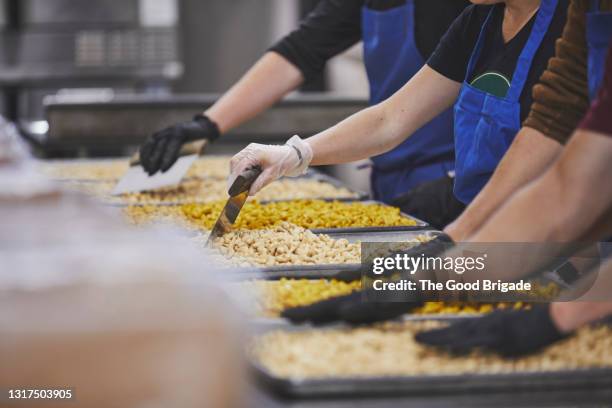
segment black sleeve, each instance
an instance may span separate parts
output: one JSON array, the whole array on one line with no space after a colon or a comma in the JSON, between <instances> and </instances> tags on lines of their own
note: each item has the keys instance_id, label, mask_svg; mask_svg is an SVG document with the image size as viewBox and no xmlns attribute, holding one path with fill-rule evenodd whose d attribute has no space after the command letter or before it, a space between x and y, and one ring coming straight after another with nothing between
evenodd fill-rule
<instances>
[{"instance_id":1,"label":"black sleeve","mask_svg":"<svg viewBox=\"0 0 612 408\"><path fill-rule=\"evenodd\" d=\"M466 0L415 0L415 34L417 46L421 54L425 60L429 59L444 35L453 22L464 10L471 3Z\"/></svg>"},{"instance_id":2,"label":"black sleeve","mask_svg":"<svg viewBox=\"0 0 612 408\"><path fill-rule=\"evenodd\" d=\"M473 5L466 8L453 23L448 30L427 62L427 65L439 73L452 80L458 82L463 82L465 78L468 64L482 27L490 10L490 6L481 6Z\"/></svg>"},{"instance_id":3,"label":"black sleeve","mask_svg":"<svg viewBox=\"0 0 612 408\"><path fill-rule=\"evenodd\" d=\"M327 61L357 43L361 38L361 10L365 0L322 0L313 11L300 24L298 28L269 49L280 54L299 69L307 81L315 76L323 70Z\"/></svg>"}]
</instances>

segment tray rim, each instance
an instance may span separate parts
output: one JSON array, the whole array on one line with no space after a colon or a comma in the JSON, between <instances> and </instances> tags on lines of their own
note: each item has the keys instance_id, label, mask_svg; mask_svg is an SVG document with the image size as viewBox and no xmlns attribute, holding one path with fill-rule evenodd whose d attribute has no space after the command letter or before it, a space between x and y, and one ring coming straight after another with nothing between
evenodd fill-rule
<instances>
[{"instance_id":1,"label":"tray rim","mask_svg":"<svg viewBox=\"0 0 612 408\"><path fill-rule=\"evenodd\" d=\"M426 222L402 212L400 212L401 217L413 220L418 224L413 226L396 226L354 227L330 228L313 228L308 230L318 234L351 233L369 233L392 232L430 231L440 232L431 226ZM208 204L201 202L183 202L179 203L175 202L157 203L152 204L142 203L138 203L132 204L107 202L101 201L102 205L119 208L138 207L150 206L155 207L168 207L179 206L189 204ZM267 204L275 202L306 201L324 201L331 202L336 201L344 203L359 203L375 205L380 205L395 208L385 203L374 200L347 200L331 199L327 200L317 199L299 199L297 200L288 200L268 201L266 202L260 201L261 204Z\"/></svg>"},{"instance_id":2,"label":"tray rim","mask_svg":"<svg viewBox=\"0 0 612 408\"><path fill-rule=\"evenodd\" d=\"M612 367L598 367L556 371L534 371L524 372L415 376L348 377L342 378L296 379L278 377L249 356L248 366L257 383L279 395L291 398L302 399L328 397L367 396L399 396L409 394L443 393L452 394L475 392L523 391L533 389L553 389L560 386L592 389L609 387L612 382ZM603 384L593 384L593 379Z\"/></svg>"}]
</instances>

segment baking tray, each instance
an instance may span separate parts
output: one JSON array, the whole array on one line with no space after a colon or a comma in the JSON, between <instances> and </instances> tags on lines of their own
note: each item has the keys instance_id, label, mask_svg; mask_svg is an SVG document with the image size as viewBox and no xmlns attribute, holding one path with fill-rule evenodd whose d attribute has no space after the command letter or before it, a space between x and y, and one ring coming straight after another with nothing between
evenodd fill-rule
<instances>
[{"instance_id":1,"label":"baking tray","mask_svg":"<svg viewBox=\"0 0 612 408\"><path fill-rule=\"evenodd\" d=\"M249 315L248 324L256 334L263 334L270 331L277 330L286 330L290 331L314 329L321 329L321 326L315 326L308 324L296 325L288 320L281 317L263 317L256 315ZM435 321L450 322L454 322L482 317L485 315L476 313L466 314L430 314L424 315L408 314L396 319L390 321L413 322ZM343 327L348 327L342 324L335 324L337 325L325 326L326 328Z\"/></svg>"},{"instance_id":2,"label":"baking tray","mask_svg":"<svg viewBox=\"0 0 612 408\"><path fill-rule=\"evenodd\" d=\"M56 165L69 167L71 166L90 165L114 163L127 163L130 158L125 156L120 157L114 157L90 159L65 159L41 160L40 163L45 166L52 165ZM114 178L98 178L94 179L88 178L83 179L62 177L58 178L54 177L50 179L59 182L98 183L118 182L121 176ZM222 180L226 178L214 176L192 176L190 177L185 177L185 180L193 179L199 177L203 179ZM201 158L213 158L225 157L225 155L206 155Z\"/></svg>"},{"instance_id":3,"label":"baking tray","mask_svg":"<svg viewBox=\"0 0 612 408\"><path fill-rule=\"evenodd\" d=\"M559 389L580 389L587 390L612 388L612 367L546 372L521 372L498 374L470 374L409 377L394 376L382 377L306 379L279 378L249 356L248 363L254 379L257 384L281 396L294 399L358 397L390 397L406 395L429 395L536 391L553 391ZM314 329L310 325L294 325L284 324L277 319L270 319L265 325L261 318L252 325L254 335L260 335L274 330L301 331ZM407 321L432 320L450 322L475 318L480 315L456 315L412 316L408 315L400 320ZM347 327L344 323L314 328L317 329L330 329Z\"/></svg>"},{"instance_id":4,"label":"baking tray","mask_svg":"<svg viewBox=\"0 0 612 408\"><path fill-rule=\"evenodd\" d=\"M71 166L77 166L89 164L93 165L98 164L118 163L127 161L127 158L121 157L111 157L113 158L93 159L65 159L41 160L36 164L40 164L43 166L47 166L54 165L70 167ZM92 179L67 178L65 177L54 177L48 176L54 181L63 183L66 182L91 183L103 183L116 181L119 180L114 178Z\"/></svg>"},{"instance_id":5,"label":"baking tray","mask_svg":"<svg viewBox=\"0 0 612 408\"><path fill-rule=\"evenodd\" d=\"M330 184L337 188L344 188L348 190L355 195L355 197L349 198L340 198L336 199L332 198L318 198L318 200L331 201L344 201L348 202L357 201L363 201L371 199L369 193L352 188L345 183L338 179L332 176L326 174L315 169L310 168L304 176L298 177L299 178L319 181L321 182L325 182Z\"/></svg>"},{"instance_id":6,"label":"baking tray","mask_svg":"<svg viewBox=\"0 0 612 408\"><path fill-rule=\"evenodd\" d=\"M278 280L282 278L299 279L333 279L345 281L361 280L361 264L329 264L327 265L298 265L263 267L259 267L255 274L252 269L246 270L243 276L245 280L254 279ZM441 233L438 231L429 230L427 231L402 231L380 232L362 232L358 233L342 232L334 232L326 234L335 239L346 239L350 242L405 242L413 240L420 236L425 236L433 238Z\"/></svg>"},{"instance_id":7,"label":"baking tray","mask_svg":"<svg viewBox=\"0 0 612 408\"><path fill-rule=\"evenodd\" d=\"M302 399L332 397L372 397L376 396L385 397L408 395L457 394L507 392L519 392L540 390L577 389L591 390L596 389L610 389L612 382L612 368L570 370L564 371L497 374L466 374L451 376L389 377L306 380L280 378L275 376L262 366L250 360L251 370L257 383L275 393L285 397Z\"/></svg>"},{"instance_id":8,"label":"baking tray","mask_svg":"<svg viewBox=\"0 0 612 408\"><path fill-rule=\"evenodd\" d=\"M412 226L378 227L358 227L336 228L318 228L310 229L313 233L333 235L331 234L373 234L380 233L403 232L418 231L422 232L427 231L436 231L427 223L415 217L402 213L400 214L404 217L415 221L416 225ZM102 200L102 204L109 206L122 208L127 207L134 207L143 206L158 207L177 206L194 202L176 203L169 202L152 204L140 203L134 204L103 202ZM373 200L360 201L352 200L323 200L326 201L357 202L374 205L375 204L387 206L387 204ZM286 201L294 201L292 200L283 200Z\"/></svg>"},{"instance_id":9,"label":"baking tray","mask_svg":"<svg viewBox=\"0 0 612 408\"><path fill-rule=\"evenodd\" d=\"M432 227L426 222L410 215L400 212L401 216L415 221L417 225L411 226L392 226L370 227L357 227L335 228L319 228L311 229L312 232L317 233L329 234L340 233L351 233L355 234L368 233L391 232L419 231L428 230L432 230ZM374 205L380 205L388 207L392 207L390 205L376 200L365 200L360 203ZM351 201L343 201L347 203Z\"/></svg>"}]
</instances>

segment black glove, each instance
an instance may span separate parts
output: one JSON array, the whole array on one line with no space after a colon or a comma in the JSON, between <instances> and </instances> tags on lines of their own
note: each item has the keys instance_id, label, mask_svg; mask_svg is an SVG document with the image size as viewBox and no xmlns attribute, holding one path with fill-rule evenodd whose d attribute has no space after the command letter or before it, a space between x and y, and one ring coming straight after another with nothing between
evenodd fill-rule
<instances>
[{"instance_id":1,"label":"black glove","mask_svg":"<svg viewBox=\"0 0 612 408\"><path fill-rule=\"evenodd\" d=\"M465 205L455 198L453 191L454 179L448 176L443 177L443 178L422 184L418 186L409 192L396 198L392 203L393 206L398 207L405 213L416 217L427 222L432 226L438 229L442 229L455 220L465 210Z\"/></svg>"},{"instance_id":2,"label":"black glove","mask_svg":"<svg viewBox=\"0 0 612 408\"><path fill-rule=\"evenodd\" d=\"M160 171L164 172L171 168L178 159L181 148L184 144L195 141L206 139L211 142L215 140L221 135L217 125L207 117L201 114L195 116L193 120L177 124L155 133L140 147L140 160L143 167L148 174L152 175Z\"/></svg>"},{"instance_id":3,"label":"black glove","mask_svg":"<svg viewBox=\"0 0 612 408\"><path fill-rule=\"evenodd\" d=\"M364 300L362 290L348 295L334 298L319 302L309 306L292 308L283 311L281 315L294 323L311 323L315 325L321 325L336 322L344 322L355 325L372 323L396 318L415 309L423 304L418 295L411 299L406 299L402 302L377 302Z\"/></svg>"},{"instance_id":4,"label":"black glove","mask_svg":"<svg viewBox=\"0 0 612 408\"><path fill-rule=\"evenodd\" d=\"M435 238L414 247L404 252L412 257L415 257L423 255L426 258L439 256L444 252L451 249L455 246L454 240L448 235L444 233L441 233L435 237Z\"/></svg>"},{"instance_id":5,"label":"black glove","mask_svg":"<svg viewBox=\"0 0 612 408\"><path fill-rule=\"evenodd\" d=\"M407 291L390 293L384 292L376 292L372 289L367 289L366 297L377 300L363 300L363 290L352 294L323 301L307 306L287 309L281 315L295 323L302 323L309 322L317 325L341 321L353 324L365 324L392 319L396 318L421 306L423 302L418 291ZM454 244L451 238L444 234L442 234L434 239L403 252L413 257L424 255L430 257L436 256L448 249ZM383 275L388 279L393 277L394 271L388 271ZM372 266L366 266L366 271L372 271ZM410 280L410 276L404 278Z\"/></svg>"},{"instance_id":6,"label":"black glove","mask_svg":"<svg viewBox=\"0 0 612 408\"><path fill-rule=\"evenodd\" d=\"M445 328L418 333L414 338L420 343L441 348L453 354L463 355L477 349L489 352L494 352L506 357L517 357L536 352L549 345L566 337L555 326L551 319L549 305L535 305L531 310L521 311L497 311L485 317L462 321Z\"/></svg>"}]
</instances>

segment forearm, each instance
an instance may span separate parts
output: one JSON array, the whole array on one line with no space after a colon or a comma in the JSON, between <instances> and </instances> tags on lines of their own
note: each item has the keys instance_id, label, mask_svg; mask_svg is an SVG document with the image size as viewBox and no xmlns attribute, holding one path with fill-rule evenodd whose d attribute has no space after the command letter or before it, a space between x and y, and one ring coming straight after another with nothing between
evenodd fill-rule
<instances>
[{"instance_id":1,"label":"forearm","mask_svg":"<svg viewBox=\"0 0 612 408\"><path fill-rule=\"evenodd\" d=\"M288 61L278 54L273 52L268 52L227 92L213 105L204 113L216 123L222 134L253 118L267 109L297 87L303 82L303 77L300 71Z\"/></svg>"},{"instance_id":2,"label":"forearm","mask_svg":"<svg viewBox=\"0 0 612 408\"><path fill-rule=\"evenodd\" d=\"M587 324L595 322L612 314L612 301L602 302L575 302L553 303L551 306L551 314L553 321L559 330L565 333L569 333Z\"/></svg>"},{"instance_id":3,"label":"forearm","mask_svg":"<svg viewBox=\"0 0 612 408\"><path fill-rule=\"evenodd\" d=\"M491 179L479 194L459 218L445 229L446 233L457 242L465 240L477 231L498 208L514 193L522 187L542 174L559 154L562 149L561 145L555 141L546 137L536 130L524 127L516 137L513 143L495 171Z\"/></svg>"},{"instance_id":4,"label":"forearm","mask_svg":"<svg viewBox=\"0 0 612 408\"><path fill-rule=\"evenodd\" d=\"M460 88L459 84L443 76L425 65L401 90L384 102L353 115L339 124L308 139L314 153L312 165L323 165L345 163L367 158L387 152L401 143L407 138L454 103Z\"/></svg>"},{"instance_id":5,"label":"forearm","mask_svg":"<svg viewBox=\"0 0 612 408\"><path fill-rule=\"evenodd\" d=\"M612 196L612 183L607 182L612 176L609 164L612 159L612 138L594 133L581 131L573 137L561 156L545 174L514 195L470 240L476 242L567 242L579 239L599 222L608 211Z\"/></svg>"}]
</instances>

